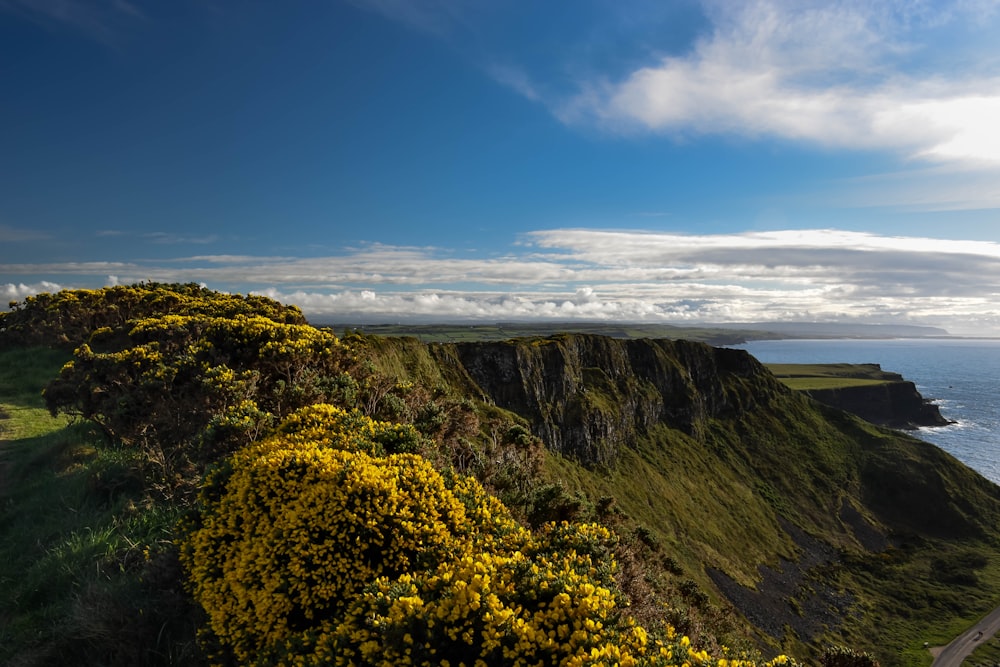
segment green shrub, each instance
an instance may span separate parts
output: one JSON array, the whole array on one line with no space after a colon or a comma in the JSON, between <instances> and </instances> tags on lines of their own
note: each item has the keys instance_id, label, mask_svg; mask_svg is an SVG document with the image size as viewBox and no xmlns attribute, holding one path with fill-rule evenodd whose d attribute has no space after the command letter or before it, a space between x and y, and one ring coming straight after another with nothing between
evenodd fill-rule
<instances>
[{"instance_id":1,"label":"green shrub","mask_svg":"<svg viewBox=\"0 0 1000 667\"><path fill-rule=\"evenodd\" d=\"M350 363L342 344L332 334L307 325L278 323L266 317L238 315L231 319L198 315L168 315L134 322L121 349L109 350L104 338L112 334L95 333L93 347L108 350L96 353L89 343L81 346L59 376L45 390L46 405L53 414L61 412L89 419L100 426L113 441L148 449L152 460L161 461L165 469L175 469L187 460L208 463L258 438L275 420L313 402L329 400L330 379L343 374L342 366Z\"/></svg>"},{"instance_id":2,"label":"green shrub","mask_svg":"<svg viewBox=\"0 0 1000 667\"><path fill-rule=\"evenodd\" d=\"M821 657L820 662L823 667L879 667L879 663L871 654L840 646L834 646L825 650Z\"/></svg>"},{"instance_id":3,"label":"green shrub","mask_svg":"<svg viewBox=\"0 0 1000 667\"><path fill-rule=\"evenodd\" d=\"M116 286L93 290L81 289L39 294L11 304L11 311L0 314L0 346L56 346L72 349L88 341L94 331L102 329L121 334L129 321L175 313L230 318L240 315L265 316L277 322L304 325L306 321L298 307L284 305L270 298L254 295L225 294L213 291L196 284L170 284L146 282L127 286Z\"/></svg>"}]
</instances>

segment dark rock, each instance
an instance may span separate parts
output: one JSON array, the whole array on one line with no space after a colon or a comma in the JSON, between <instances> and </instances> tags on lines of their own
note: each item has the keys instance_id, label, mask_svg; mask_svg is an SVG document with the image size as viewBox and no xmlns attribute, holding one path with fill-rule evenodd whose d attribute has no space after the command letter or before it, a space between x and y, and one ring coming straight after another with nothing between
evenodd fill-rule
<instances>
[{"instance_id":1,"label":"dark rock","mask_svg":"<svg viewBox=\"0 0 1000 667\"><path fill-rule=\"evenodd\" d=\"M814 576L816 571L836 560L837 554L830 546L810 536L787 521L782 520L781 525L793 540L800 552L796 560L780 559L776 566L759 565L760 582L754 589L742 586L720 570L707 567L707 573L730 602L757 628L776 639L783 640L789 630L802 641L810 641L828 629L839 625L845 615L849 613L855 601L852 595L836 589Z\"/></svg>"},{"instance_id":2,"label":"dark rock","mask_svg":"<svg viewBox=\"0 0 1000 667\"><path fill-rule=\"evenodd\" d=\"M804 391L810 396L820 402L852 413L872 423L898 429L914 429L924 426L942 426L952 423L941 415L938 406L923 398L912 382L901 380L869 385L863 385L829 389L814 389Z\"/></svg>"},{"instance_id":3,"label":"dark rock","mask_svg":"<svg viewBox=\"0 0 1000 667\"><path fill-rule=\"evenodd\" d=\"M658 423L696 436L709 419L737 415L767 400L770 395L789 391L744 350L711 347L706 344L680 340L646 339L625 340L585 335L559 335L542 339L518 339L504 342L456 344L457 356L471 378L493 403L527 417L535 434L552 450L589 465L606 465L614 461L622 447L631 446L639 436Z\"/></svg>"}]
</instances>

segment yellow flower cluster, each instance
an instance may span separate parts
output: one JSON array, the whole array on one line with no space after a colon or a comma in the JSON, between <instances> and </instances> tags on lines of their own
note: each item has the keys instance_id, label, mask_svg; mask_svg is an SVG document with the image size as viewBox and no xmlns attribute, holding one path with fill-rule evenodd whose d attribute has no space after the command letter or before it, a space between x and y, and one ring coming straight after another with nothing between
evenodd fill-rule
<instances>
[{"instance_id":1,"label":"yellow flower cluster","mask_svg":"<svg viewBox=\"0 0 1000 667\"><path fill-rule=\"evenodd\" d=\"M304 447L330 447L363 451L376 456L392 453L414 453L419 447L419 434L413 426L408 424L397 424L375 421L356 411L350 411L328 404L315 404L301 409L287 417L277 429L284 442Z\"/></svg>"},{"instance_id":2,"label":"yellow flower cluster","mask_svg":"<svg viewBox=\"0 0 1000 667\"><path fill-rule=\"evenodd\" d=\"M7 338L25 343L50 345L54 342L71 347L87 341L93 331L100 329L121 329L129 321L173 313L228 318L240 315L265 316L275 321L290 324L305 324L306 320L298 307L283 305L267 297L217 293L194 284L174 284L142 283L137 285L108 287L97 290L64 290L54 294L42 293L25 299L23 303L12 302L10 312L0 314L0 332Z\"/></svg>"},{"instance_id":3,"label":"yellow flower cluster","mask_svg":"<svg viewBox=\"0 0 1000 667\"><path fill-rule=\"evenodd\" d=\"M456 552L475 530L469 526L463 503L447 489L444 478L422 457L414 454L393 454L378 459L366 453L383 433L396 434L400 427L368 421L358 432L343 427L367 418L327 406L305 410L274 436L237 452L228 465L209 478L203 500L207 506L199 525L187 538L181 551L194 595L208 613L212 632L241 663L263 654L282 653L285 642L294 638L308 645L310 632L329 627L365 585L381 576L394 577L407 572L428 570ZM307 425L321 411L331 416L322 445L294 434L297 426Z\"/></svg>"},{"instance_id":4,"label":"yellow flower cluster","mask_svg":"<svg viewBox=\"0 0 1000 667\"><path fill-rule=\"evenodd\" d=\"M215 347L231 357L238 349L251 354L262 362L266 361L277 366L286 366L298 363L304 356L311 359L329 357L344 346L331 332L303 324L290 324L277 322L268 317L238 314L229 318L196 314L150 316L135 322L129 333L132 340L141 343L151 340L169 340L175 343L196 345L202 353Z\"/></svg>"},{"instance_id":5,"label":"yellow flower cluster","mask_svg":"<svg viewBox=\"0 0 1000 667\"><path fill-rule=\"evenodd\" d=\"M670 630L652 637L623 611L611 555L615 537L607 528L592 524L558 523L533 533L514 521L505 507L470 477L438 473L422 456L409 453L388 453L381 440L395 438L408 428L379 422L331 406L317 405L298 411L279 426L271 436L236 453L208 479L201 498L205 510L180 547L193 596L206 609L211 639L222 649L220 659L241 664L374 666L425 665L473 666L554 665L569 667L762 667L739 659L713 658Z\"/></svg>"},{"instance_id":6,"label":"yellow flower cluster","mask_svg":"<svg viewBox=\"0 0 1000 667\"><path fill-rule=\"evenodd\" d=\"M529 544L529 552L478 552L442 563L434 572L419 577L405 575L395 580L382 576L353 604L344 622L335 630L330 647L316 652L321 661L331 656L337 665L412 665L465 664L508 665L562 665L635 664L634 657L644 651L646 638L642 629L618 619L616 594L585 573L593 568L588 558L571 552L555 560L531 552L537 544Z\"/></svg>"},{"instance_id":7,"label":"yellow flower cluster","mask_svg":"<svg viewBox=\"0 0 1000 667\"><path fill-rule=\"evenodd\" d=\"M197 460L210 460L218 453L226 453L257 438L260 432L275 420L306 404L335 399L335 384L351 356L334 334L305 325L277 322L267 317L239 314L229 317L184 313L148 317L131 321L128 335L107 327L96 330L90 341L79 346L74 361L64 367L59 379L45 391L49 410L77 414L100 423L111 437L128 444L155 442L161 450L183 450L184 455Z\"/></svg>"}]
</instances>

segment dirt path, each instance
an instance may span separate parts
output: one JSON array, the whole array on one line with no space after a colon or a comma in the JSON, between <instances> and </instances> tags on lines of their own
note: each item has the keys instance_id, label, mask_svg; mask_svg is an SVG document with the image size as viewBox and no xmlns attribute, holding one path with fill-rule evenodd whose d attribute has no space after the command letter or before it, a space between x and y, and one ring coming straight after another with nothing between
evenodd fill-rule
<instances>
[{"instance_id":1,"label":"dirt path","mask_svg":"<svg viewBox=\"0 0 1000 667\"><path fill-rule=\"evenodd\" d=\"M944 647L931 651L936 655L931 667L959 667L965 658L973 652L983 641L987 640L1000 631L1000 606L984 617L971 628Z\"/></svg>"}]
</instances>

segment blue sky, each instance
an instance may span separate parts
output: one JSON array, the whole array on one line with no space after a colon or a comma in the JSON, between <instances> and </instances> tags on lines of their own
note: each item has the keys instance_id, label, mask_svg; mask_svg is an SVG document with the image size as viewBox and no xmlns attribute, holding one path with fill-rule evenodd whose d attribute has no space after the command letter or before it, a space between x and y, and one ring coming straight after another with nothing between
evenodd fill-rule
<instances>
[{"instance_id":1,"label":"blue sky","mask_svg":"<svg viewBox=\"0 0 1000 667\"><path fill-rule=\"evenodd\" d=\"M0 0L0 289L4 304L41 291L155 280L203 283L214 290L264 293L299 306L316 321L623 320L674 323L781 320L929 324L958 333L1000 334L1000 19L998 1L594 0L531 2L488 0L324 0L298 1Z\"/></svg>"}]
</instances>

